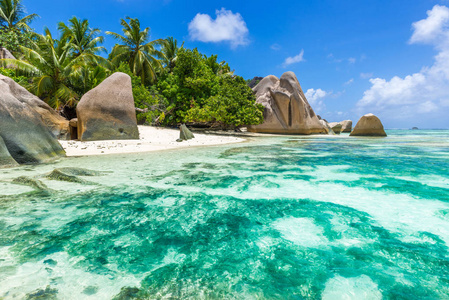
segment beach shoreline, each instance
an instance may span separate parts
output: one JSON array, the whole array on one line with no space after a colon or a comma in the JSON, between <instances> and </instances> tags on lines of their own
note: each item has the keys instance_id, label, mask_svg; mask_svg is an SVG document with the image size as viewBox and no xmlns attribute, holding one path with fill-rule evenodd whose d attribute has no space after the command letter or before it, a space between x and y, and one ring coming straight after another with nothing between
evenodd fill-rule
<instances>
[{"instance_id":1,"label":"beach shoreline","mask_svg":"<svg viewBox=\"0 0 449 300\"><path fill-rule=\"evenodd\" d=\"M138 126L140 136L139 140L114 140L92 141L64 140L58 140L66 152L67 157L88 156L118 154L149 152L180 149L207 146L213 146L229 144L242 143L247 141L248 137L241 137L204 133L194 133L195 138L187 141L177 142L180 132L178 129L174 129L140 125L142 126Z\"/></svg>"}]
</instances>

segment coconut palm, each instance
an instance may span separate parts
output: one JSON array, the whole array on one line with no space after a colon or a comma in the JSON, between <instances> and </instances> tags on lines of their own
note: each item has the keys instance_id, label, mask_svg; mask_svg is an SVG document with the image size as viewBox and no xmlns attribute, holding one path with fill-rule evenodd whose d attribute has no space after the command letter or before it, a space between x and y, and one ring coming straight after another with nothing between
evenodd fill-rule
<instances>
[{"instance_id":1,"label":"coconut palm","mask_svg":"<svg viewBox=\"0 0 449 300\"><path fill-rule=\"evenodd\" d=\"M58 23L58 28L62 33L62 38L70 40L74 58L84 54L89 54L96 55L102 52L106 52L106 50L103 46L99 46L104 42L104 37L99 35L101 31L97 28L90 28L88 20L86 19L81 20L76 17L74 17L69 20L69 25L67 25L63 22Z\"/></svg>"},{"instance_id":2,"label":"coconut palm","mask_svg":"<svg viewBox=\"0 0 449 300\"><path fill-rule=\"evenodd\" d=\"M20 46L24 56L24 60L12 59L4 59L0 60L0 65L8 65L12 66L22 74L32 77L31 91L58 110L64 106L74 106L77 100L78 96L71 83L77 78L74 77L80 75L73 71L85 64L88 59L82 56L75 58L71 57L71 43L66 39L54 39L48 28L45 28L43 35L38 34L34 34L35 41L32 42L32 48Z\"/></svg>"},{"instance_id":3,"label":"coconut palm","mask_svg":"<svg viewBox=\"0 0 449 300\"><path fill-rule=\"evenodd\" d=\"M182 49L184 45L184 41L181 46L182 47L178 47L178 43L177 40L172 37L168 37L163 45L161 49L161 51L164 55L163 60L165 65L169 72L172 72L176 62L179 49Z\"/></svg>"},{"instance_id":4,"label":"coconut palm","mask_svg":"<svg viewBox=\"0 0 449 300\"><path fill-rule=\"evenodd\" d=\"M10 30L14 29L19 31L24 30L26 31L30 29L28 24L33 20L39 16L36 14L32 14L24 16L25 12L24 6L22 4L22 0L0 0L0 23L3 30Z\"/></svg>"},{"instance_id":5,"label":"coconut palm","mask_svg":"<svg viewBox=\"0 0 449 300\"><path fill-rule=\"evenodd\" d=\"M211 55L210 57L206 57L205 61L215 75L228 76L232 76L235 72L231 71L229 65L224 61L217 63L218 55Z\"/></svg>"},{"instance_id":6,"label":"coconut palm","mask_svg":"<svg viewBox=\"0 0 449 300\"><path fill-rule=\"evenodd\" d=\"M125 62L129 64L131 72L137 76L141 77L142 82L154 82L157 76L157 72L162 69L162 65L159 59L164 57L163 54L157 47L165 43L163 39L149 41L150 35L150 28L148 27L141 31L140 23L138 19L127 17L126 20L122 19L121 20L123 35L109 31L105 33L112 36L122 43L114 47L110 55L110 59L115 66L119 66L121 62Z\"/></svg>"}]
</instances>

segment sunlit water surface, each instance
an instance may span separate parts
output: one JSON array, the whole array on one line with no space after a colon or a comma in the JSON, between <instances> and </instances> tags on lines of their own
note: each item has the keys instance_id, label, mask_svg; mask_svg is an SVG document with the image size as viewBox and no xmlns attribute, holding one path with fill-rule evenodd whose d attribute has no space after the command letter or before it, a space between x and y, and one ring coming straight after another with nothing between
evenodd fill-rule
<instances>
[{"instance_id":1,"label":"sunlit water surface","mask_svg":"<svg viewBox=\"0 0 449 300\"><path fill-rule=\"evenodd\" d=\"M0 299L152 299L156 298L239 299L449 299L449 131L388 131L388 138L364 138L316 136L312 137L267 137L240 144L166 152L63 159L53 164L0 170ZM78 182L51 180L44 176L56 168L77 167L102 172L78 177ZM49 188L39 191L32 187L10 182L20 176L36 179Z\"/></svg>"}]
</instances>

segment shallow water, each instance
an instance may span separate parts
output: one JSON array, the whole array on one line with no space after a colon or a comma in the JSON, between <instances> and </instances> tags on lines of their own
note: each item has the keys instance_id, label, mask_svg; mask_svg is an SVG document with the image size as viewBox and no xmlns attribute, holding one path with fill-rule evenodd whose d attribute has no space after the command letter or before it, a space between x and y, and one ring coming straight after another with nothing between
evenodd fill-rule
<instances>
[{"instance_id":1,"label":"shallow water","mask_svg":"<svg viewBox=\"0 0 449 300\"><path fill-rule=\"evenodd\" d=\"M53 164L0 170L0 299L157 299L161 298L234 299L449 299L449 131L390 131L388 138L353 138L346 135L339 137L268 137L234 145L152 153L63 159ZM79 182L52 180L42 176L62 167L79 167L102 172L89 176L77 176ZM40 191L10 181L20 175L39 180L49 189Z\"/></svg>"}]
</instances>

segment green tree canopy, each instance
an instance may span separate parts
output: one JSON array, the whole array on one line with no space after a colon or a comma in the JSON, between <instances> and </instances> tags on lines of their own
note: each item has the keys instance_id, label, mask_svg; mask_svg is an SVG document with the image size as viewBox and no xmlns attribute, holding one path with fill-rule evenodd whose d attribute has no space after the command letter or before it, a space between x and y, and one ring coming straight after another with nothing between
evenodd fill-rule
<instances>
[{"instance_id":1,"label":"green tree canopy","mask_svg":"<svg viewBox=\"0 0 449 300\"><path fill-rule=\"evenodd\" d=\"M22 0L0 0L0 24L2 29L6 29L11 30L11 29L20 30L29 30L29 23L33 20L39 16L36 14L25 15L25 10L22 4Z\"/></svg>"},{"instance_id":2,"label":"green tree canopy","mask_svg":"<svg viewBox=\"0 0 449 300\"><path fill-rule=\"evenodd\" d=\"M149 41L150 37L150 28L148 27L141 31L140 20L127 17L126 20L122 19L121 20L123 35L116 33L107 31L106 33L118 40L121 44L115 45L109 57L111 61L114 65L118 66L123 62L127 62L132 73L142 78L142 82L150 83L156 80L158 71L162 71L162 65L159 59L164 57L163 53L156 47L165 44L163 39Z\"/></svg>"},{"instance_id":3,"label":"green tree canopy","mask_svg":"<svg viewBox=\"0 0 449 300\"><path fill-rule=\"evenodd\" d=\"M76 73L72 71L85 62L83 57L72 58L70 54L71 46L67 39L54 39L48 28L46 28L43 35L38 34L34 34L35 41L32 42L32 48L20 47L24 55L24 60L4 59L0 60L0 64L4 66L11 65L15 67L20 73L32 77L32 83L30 89L34 94L40 97L55 108L60 108L65 105L75 106L78 96L71 83L74 79Z\"/></svg>"},{"instance_id":4,"label":"green tree canopy","mask_svg":"<svg viewBox=\"0 0 449 300\"><path fill-rule=\"evenodd\" d=\"M96 55L102 52L107 53L106 49L101 45L104 41L104 37L99 35L101 31L97 28L91 28L89 25L89 21L86 19L81 20L76 17L74 17L69 20L69 24L67 25L63 22L58 23L58 28L62 34L62 38L67 39L70 41L72 53L74 57L77 57L86 54Z\"/></svg>"},{"instance_id":5,"label":"green tree canopy","mask_svg":"<svg viewBox=\"0 0 449 300\"><path fill-rule=\"evenodd\" d=\"M226 62L216 63L217 56L207 57L199 53L197 49L192 50L181 48L178 53L176 64L172 73L166 75L157 82L157 89L168 105L164 113L163 124L174 125L185 122L200 123L227 128L249 124L260 124L263 120L263 107L255 102L255 97L243 78L232 75Z\"/></svg>"},{"instance_id":6,"label":"green tree canopy","mask_svg":"<svg viewBox=\"0 0 449 300\"><path fill-rule=\"evenodd\" d=\"M20 52L20 46L29 46L31 31L29 26L30 22L39 16L36 14L25 15L25 10L21 0L0 0L0 46L6 47L10 51L17 56Z\"/></svg>"},{"instance_id":7,"label":"green tree canopy","mask_svg":"<svg viewBox=\"0 0 449 300\"><path fill-rule=\"evenodd\" d=\"M174 68L176 62L179 49L183 48L184 44L184 41L180 47L178 47L178 41L172 37L168 37L163 45L161 49L161 51L163 54L163 58L162 58L165 65L169 72L172 72Z\"/></svg>"}]
</instances>

